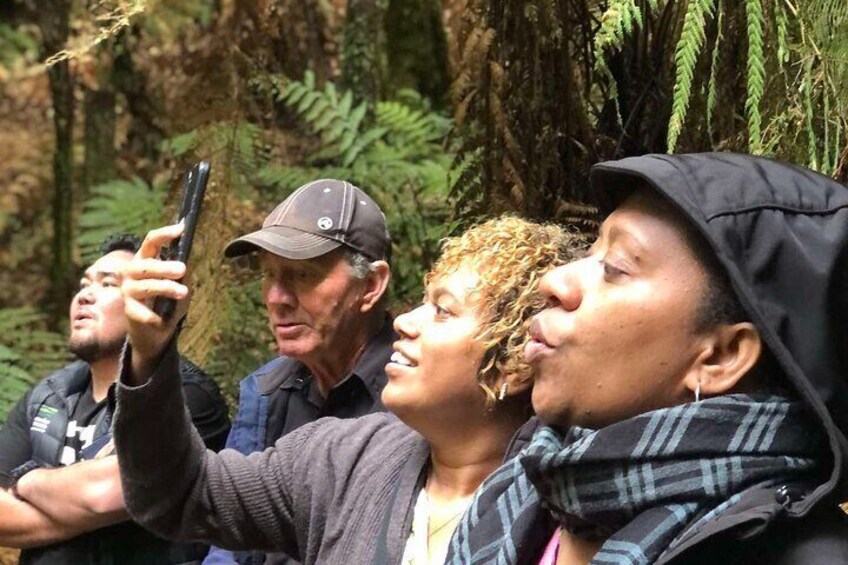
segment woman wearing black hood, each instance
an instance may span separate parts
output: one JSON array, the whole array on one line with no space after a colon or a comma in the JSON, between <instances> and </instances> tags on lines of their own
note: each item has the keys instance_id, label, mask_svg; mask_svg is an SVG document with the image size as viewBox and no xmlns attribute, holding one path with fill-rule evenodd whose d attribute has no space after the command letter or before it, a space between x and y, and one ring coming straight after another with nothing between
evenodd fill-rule
<instances>
[{"instance_id":1,"label":"woman wearing black hood","mask_svg":"<svg viewBox=\"0 0 848 565\"><path fill-rule=\"evenodd\" d=\"M546 274L540 286L551 306L535 317L525 355L537 370L532 402L542 424L528 447L484 482L451 541L450 563L594 564L739 563L848 563L848 519L837 506L846 499L846 352L848 247L848 190L829 179L797 167L741 155L707 154L676 156L641 156L594 167L592 183L609 215L587 257Z\"/></svg>"}]
</instances>

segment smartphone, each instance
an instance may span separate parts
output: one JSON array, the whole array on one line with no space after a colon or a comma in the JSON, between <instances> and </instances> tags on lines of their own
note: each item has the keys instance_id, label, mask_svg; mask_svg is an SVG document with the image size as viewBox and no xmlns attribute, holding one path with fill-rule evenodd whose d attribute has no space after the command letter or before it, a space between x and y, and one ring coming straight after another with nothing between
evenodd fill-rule
<instances>
[{"instance_id":1,"label":"smartphone","mask_svg":"<svg viewBox=\"0 0 848 565\"><path fill-rule=\"evenodd\" d=\"M190 256L194 233L198 223L210 170L210 163L206 161L200 161L185 174L183 185L182 199L177 222L184 219L185 223L183 234L171 243L163 258L179 261L187 264ZM172 299L158 296L155 300L153 309L156 314L166 321L172 317L177 303Z\"/></svg>"}]
</instances>

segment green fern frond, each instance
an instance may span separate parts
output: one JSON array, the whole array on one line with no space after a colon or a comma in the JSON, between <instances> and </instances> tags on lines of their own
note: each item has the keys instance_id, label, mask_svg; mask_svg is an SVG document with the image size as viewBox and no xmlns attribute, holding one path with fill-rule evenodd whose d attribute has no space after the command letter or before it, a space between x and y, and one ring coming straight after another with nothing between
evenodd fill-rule
<instances>
[{"instance_id":1,"label":"green fern frond","mask_svg":"<svg viewBox=\"0 0 848 565\"><path fill-rule=\"evenodd\" d=\"M752 154L760 154L762 142L760 101L763 95L765 84L765 58L763 44L763 36L764 18L762 0L745 0L747 22L748 54L747 61L747 97L745 107L748 120L749 150Z\"/></svg>"},{"instance_id":2,"label":"green fern frond","mask_svg":"<svg viewBox=\"0 0 848 565\"><path fill-rule=\"evenodd\" d=\"M366 101L355 105L350 91L340 93L332 83L316 88L309 72L302 81L288 81L278 98L295 113L319 145L307 160L307 166L265 166L258 172L257 178L261 185L270 188L274 196L282 198L304 183L317 178L340 178L356 183L364 189L385 209L395 244L404 251L393 265L393 286L396 300L405 301L420 288L423 272L436 252L438 237L431 234L441 234L448 212L448 171L452 156L444 147L446 137L452 126L451 120L427 109L427 104L417 93L401 92L398 100L380 102L370 108ZM369 113L374 120L365 122Z\"/></svg>"},{"instance_id":3,"label":"green fern frond","mask_svg":"<svg viewBox=\"0 0 848 565\"><path fill-rule=\"evenodd\" d=\"M193 130L175 136L163 142L163 150L176 157L190 155L196 158L212 159L213 171L224 171L227 185L238 197L249 198L252 194L252 177L263 164L264 154L260 149L262 145L263 130L258 125L242 120L213 122Z\"/></svg>"},{"instance_id":4,"label":"green fern frond","mask_svg":"<svg viewBox=\"0 0 848 565\"><path fill-rule=\"evenodd\" d=\"M619 122L621 118L617 99L618 95L615 79L607 63L607 56L621 49L627 37L633 32L636 25L644 26L644 18L642 11L635 0L611 0L600 18L600 26L594 37L593 46L594 71L609 85L609 97L615 101ZM649 13L655 13L659 7L659 0L652 0L648 3Z\"/></svg>"},{"instance_id":5,"label":"green fern frond","mask_svg":"<svg viewBox=\"0 0 848 565\"><path fill-rule=\"evenodd\" d=\"M777 60L781 70L784 71L784 66L789 62L790 56L789 33L789 25L788 18L784 4L782 0L776 0L775 5L775 20L777 35Z\"/></svg>"},{"instance_id":6,"label":"green fern frond","mask_svg":"<svg viewBox=\"0 0 848 565\"><path fill-rule=\"evenodd\" d=\"M96 259L99 254L100 245L107 237L116 233L134 233L141 236L151 229L160 225L167 219L163 217L166 187L162 186L149 186L141 179L135 178L129 181L117 180L98 185L91 189L89 197L83 205L83 212L79 221L80 231L78 239L83 259L89 261Z\"/></svg>"},{"instance_id":7,"label":"green fern frond","mask_svg":"<svg viewBox=\"0 0 848 565\"><path fill-rule=\"evenodd\" d=\"M294 189L316 178L317 169L302 167L283 167L278 165L270 164L257 171L256 180L263 186L290 188ZM288 193L280 193L276 193L281 196Z\"/></svg>"},{"instance_id":8,"label":"green fern frond","mask_svg":"<svg viewBox=\"0 0 848 565\"><path fill-rule=\"evenodd\" d=\"M64 336L46 330L46 320L44 315L31 308L16 308L0 309L0 421L4 418L9 408L38 380L67 363L70 358Z\"/></svg>"},{"instance_id":9,"label":"green fern frond","mask_svg":"<svg viewBox=\"0 0 848 565\"><path fill-rule=\"evenodd\" d=\"M814 126L814 111L812 99L813 97L813 59L809 58L804 65L802 89L804 118L807 132L807 166L814 170L818 170L817 143L817 138Z\"/></svg>"},{"instance_id":10,"label":"green fern frond","mask_svg":"<svg viewBox=\"0 0 848 565\"><path fill-rule=\"evenodd\" d=\"M672 112L668 126L667 149L670 154L674 151L687 114L691 97L691 89L697 60L706 39L705 31L708 18L712 17L715 8L714 0L693 0L688 3L680 38L678 41L675 53L675 71L676 77L673 91Z\"/></svg>"},{"instance_id":11,"label":"green fern frond","mask_svg":"<svg viewBox=\"0 0 848 565\"><path fill-rule=\"evenodd\" d=\"M176 156L180 156L195 148L198 143L198 133L195 129L186 133L169 138L162 143L162 150Z\"/></svg>"},{"instance_id":12,"label":"green fern frond","mask_svg":"<svg viewBox=\"0 0 848 565\"><path fill-rule=\"evenodd\" d=\"M376 126L385 129L389 142L394 146L402 150L406 155L413 156L432 152L431 143L440 143L449 133L451 126L451 120L433 112L425 112L411 108L407 105L391 101L378 103L375 113Z\"/></svg>"},{"instance_id":13,"label":"green fern frond","mask_svg":"<svg viewBox=\"0 0 848 565\"><path fill-rule=\"evenodd\" d=\"M717 27L716 39L713 48L710 69L710 74L707 92L706 113L707 129L711 137L713 133L712 122L718 95L718 77L720 57L720 50L723 38L724 14L724 4L723 0L718 0L717 11Z\"/></svg>"}]
</instances>

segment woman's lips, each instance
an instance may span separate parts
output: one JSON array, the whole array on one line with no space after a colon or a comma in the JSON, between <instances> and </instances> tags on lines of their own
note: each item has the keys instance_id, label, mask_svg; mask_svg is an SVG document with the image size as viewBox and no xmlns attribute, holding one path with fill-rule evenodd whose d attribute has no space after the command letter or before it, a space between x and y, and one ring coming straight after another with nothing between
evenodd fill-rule
<instances>
[{"instance_id":1,"label":"woman's lips","mask_svg":"<svg viewBox=\"0 0 848 565\"><path fill-rule=\"evenodd\" d=\"M530 339L525 346L524 351L525 362L532 363L540 357L553 350L553 349L548 343L545 338L543 329L538 319L533 319L530 325L529 330Z\"/></svg>"},{"instance_id":2,"label":"woman's lips","mask_svg":"<svg viewBox=\"0 0 848 565\"><path fill-rule=\"evenodd\" d=\"M403 340L397 340L393 346L394 351L389 362L407 367L414 367L418 365L418 363L414 356L406 349Z\"/></svg>"},{"instance_id":3,"label":"woman's lips","mask_svg":"<svg viewBox=\"0 0 848 565\"><path fill-rule=\"evenodd\" d=\"M400 351L396 351L391 355L390 362L398 364L409 367L415 366L415 363L407 357Z\"/></svg>"}]
</instances>

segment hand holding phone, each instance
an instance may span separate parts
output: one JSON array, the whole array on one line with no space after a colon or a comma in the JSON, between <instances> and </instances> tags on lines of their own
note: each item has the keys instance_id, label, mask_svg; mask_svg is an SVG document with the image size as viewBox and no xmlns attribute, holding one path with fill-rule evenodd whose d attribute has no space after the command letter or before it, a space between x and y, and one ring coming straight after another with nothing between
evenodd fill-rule
<instances>
[{"instance_id":1,"label":"hand holding phone","mask_svg":"<svg viewBox=\"0 0 848 565\"><path fill-rule=\"evenodd\" d=\"M184 220L184 230L182 235L172 243L166 259L180 261L187 264L190 256L194 233L198 223L210 169L210 163L206 161L200 161L188 171L184 179L182 200L177 221ZM166 321L172 317L175 311L176 303L173 299L162 297L156 297L153 308L154 312Z\"/></svg>"}]
</instances>

